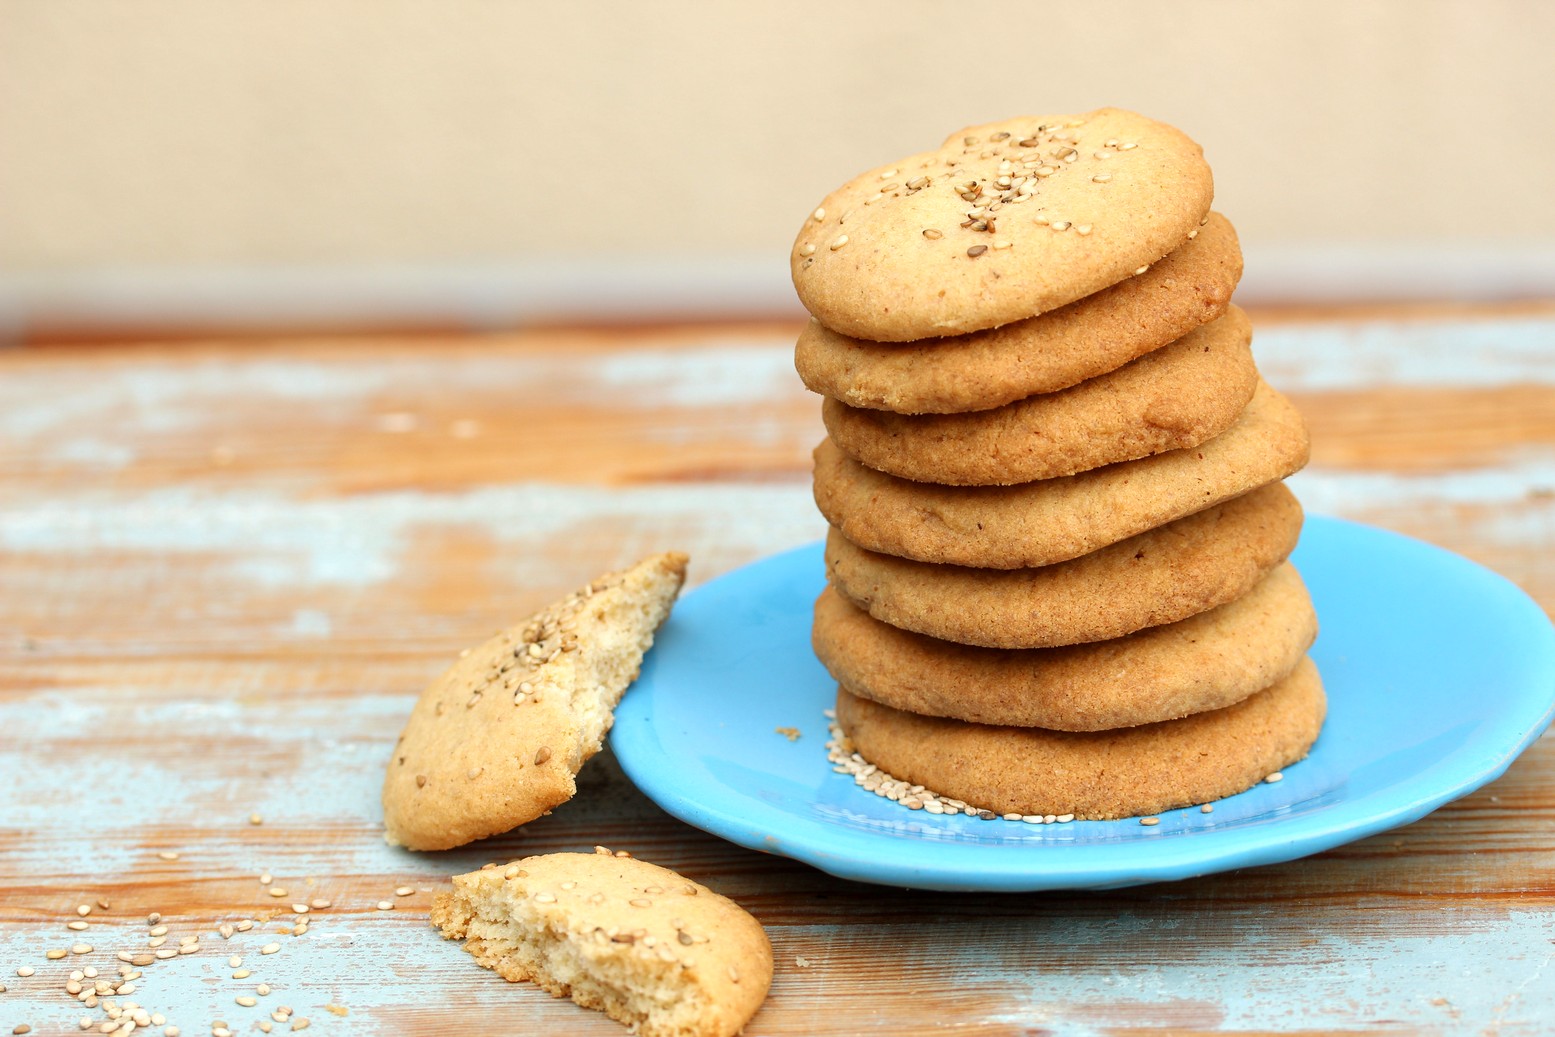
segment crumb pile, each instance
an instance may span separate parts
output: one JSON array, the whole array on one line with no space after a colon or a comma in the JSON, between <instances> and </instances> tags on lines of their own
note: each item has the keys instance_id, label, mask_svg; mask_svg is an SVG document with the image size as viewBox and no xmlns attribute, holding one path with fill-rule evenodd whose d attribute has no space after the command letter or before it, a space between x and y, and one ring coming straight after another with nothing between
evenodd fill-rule
<instances>
[{"instance_id":1,"label":"crumb pile","mask_svg":"<svg viewBox=\"0 0 1555 1037\"><path fill-rule=\"evenodd\" d=\"M1104 109L1079 115L1026 117L960 130L939 147L866 172L834 191L805 219L790 257L796 292L813 317L796 346L796 369L822 396L827 438L815 451L815 501L832 526L826 549L828 588L815 605L815 652L840 684L835 720L845 738L833 754L857 775L915 802L987 816L1099 819L1148 814L1235 794L1305 756L1317 735L1327 704L1307 651L1318 629L1308 594L1287 558L1299 536L1303 512L1282 481L1306 464L1309 438L1299 413L1257 374L1247 316L1230 302L1243 262L1231 222L1211 210L1213 179L1200 147L1176 129L1124 110Z\"/></svg>"}]
</instances>

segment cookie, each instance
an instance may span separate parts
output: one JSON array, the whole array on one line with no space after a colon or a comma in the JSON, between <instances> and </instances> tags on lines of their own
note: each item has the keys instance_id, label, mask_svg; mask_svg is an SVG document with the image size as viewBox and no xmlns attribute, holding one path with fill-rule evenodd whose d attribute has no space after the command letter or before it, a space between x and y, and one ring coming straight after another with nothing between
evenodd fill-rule
<instances>
[{"instance_id":1,"label":"cookie","mask_svg":"<svg viewBox=\"0 0 1555 1037\"><path fill-rule=\"evenodd\" d=\"M1267 687L1290 673L1317 636L1317 623L1307 591L1295 569L1288 562L1275 568L1242 597L1175 623L1149 628L1121 638L1066 647L1016 650L963 646L899 629L874 619L828 587L816 602L812 638L815 653L834 679L855 694L901 710L980 723L1071 731L1094 731L1152 723L1225 707Z\"/></svg>"},{"instance_id":2,"label":"cookie","mask_svg":"<svg viewBox=\"0 0 1555 1037\"><path fill-rule=\"evenodd\" d=\"M1040 648L1112 639L1149 627L1175 622L1238 598L1287 557L1296 544L1302 522L1302 508L1284 484L1276 483L1072 560L1047 567L997 570L913 561L871 552L852 544L832 528L825 549L828 580L838 592L877 619L903 629L962 644L996 648Z\"/></svg>"},{"instance_id":3,"label":"cookie","mask_svg":"<svg viewBox=\"0 0 1555 1037\"><path fill-rule=\"evenodd\" d=\"M416 850L444 850L511 829L544 814L573 796L577 771L599 750L612 722L612 710L632 680L684 581L686 555L668 552L645 559L630 569L608 575L468 652L421 694L391 757L382 792L387 841Z\"/></svg>"},{"instance_id":4,"label":"cookie","mask_svg":"<svg viewBox=\"0 0 1555 1037\"><path fill-rule=\"evenodd\" d=\"M1213 178L1199 146L1175 128L1120 109L1106 108L1082 114L1022 117L961 130L940 147L867 171L828 195L803 223L791 253L791 274L802 304L825 326L851 337L893 342L962 334L995 327L1059 308L1139 273L1178 247L1208 213L1213 195Z\"/></svg>"},{"instance_id":5,"label":"cookie","mask_svg":"<svg viewBox=\"0 0 1555 1037\"><path fill-rule=\"evenodd\" d=\"M812 319L798 339L794 365L807 387L850 406L907 414L967 412L991 409L1039 393L1053 392L1105 373L1173 341L1224 313L1242 271L1242 259L1234 229L1223 216L1213 213L1194 236L1145 272L1051 312L973 334L909 343L879 343L840 335Z\"/></svg>"},{"instance_id":6,"label":"cookie","mask_svg":"<svg viewBox=\"0 0 1555 1037\"><path fill-rule=\"evenodd\" d=\"M1310 659L1303 658L1290 676L1234 705L1156 724L1095 732L1064 732L974 724L896 710L838 689L837 721L855 751L892 776L990 811L1028 815L1074 815L1077 819L1098 820L1152 814L1222 798L1247 789L1268 775L1304 758L1318 735L1327 708L1321 681Z\"/></svg>"},{"instance_id":7,"label":"cookie","mask_svg":"<svg viewBox=\"0 0 1555 1037\"><path fill-rule=\"evenodd\" d=\"M870 468L915 481L961 486L1007 485L1058 477L1170 450L1194 447L1227 429L1247 405L1259 380L1250 349L1251 326L1244 312L1232 305L1224 316L1111 372L1058 392L1033 396L992 410L962 414L908 415L849 407L829 397L823 402L823 421L837 448Z\"/></svg>"},{"instance_id":8,"label":"cookie","mask_svg":"<svg viewBox=\"0 0 1555 1037\"><path fill-rule=\"evenodd\" d=\"M815 451L814 496L820 511L849 541L872 551L918 560L999 569L1048 565L1074 558L1298 472L1308 459L1309 437L1299 413L1287 399L1262 383L1234 425L1203 444L1061 477L1003 487L948 487L899 479L857 463L826 439Z\"/></svg>"},{"instance_id":9,"label":"cookie","mask_svg":"<svg viewBox=\"0 0 1555 1037\"><path fill-rule=\"evenodd\" d=\"M602 1012L645 1037L733 1037L757 1011L770 988L774 965L770 943L761 925L734 902L672 871L600 848L594 854L560 853L537 856L453 877L453 890L435 897L430 920L448 939L462 939L477 962L511 981L532 981L553 995Z\"/></svg>"}]
</instances>

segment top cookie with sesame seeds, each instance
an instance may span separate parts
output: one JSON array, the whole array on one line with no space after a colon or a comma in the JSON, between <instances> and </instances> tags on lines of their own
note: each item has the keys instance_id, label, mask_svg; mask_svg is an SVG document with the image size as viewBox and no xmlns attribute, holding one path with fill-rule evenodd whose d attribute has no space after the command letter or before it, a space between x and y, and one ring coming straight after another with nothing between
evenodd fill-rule
<instances>
[{"instance_id":1,"label":"top cookie with sesame seeds","mask_svg":"<svg viewBox=\"0 0 1555 1037\"><path fill-rule=\"evenodd\" d=\"M645 1037L728 1037L739 1032L764 1001L774 972L771 945L760 923L733 901L670 870L597 846L593 854L561 853L536 856L454 877L452 890L435 898L430 921L449 939L463 939L475 961L512 981L533 981L552 994L604 1012Z\"/></svg>"},{"instance_id":2,"label":"top cookie with sesame seeds","mask_svg":"<svg viewBox=\"0 0 1555 1037\"><path fill-rule=\"evenodd\" d=\"M573 796L580 767L599 750L613 720L613 709L636 676L657 628L667 617L684 580L688 556L673 552L649 557L629 569L606 575L464 654L421 694L389 761L382 792L387 841L416 850L444 850L507 831L544 814Z\"/></svg>"},{"instance_id":3,"label":"top cookie with sesame seeds","mask_svg":"<svg viewBox=\"0 0 1555 1037\"><path fill-rule=\"evenodd\" d=\"M828 195L799 229L791 255L791 271L800 300L820 323L841 334L874 341L897 342L964 334L999 326L1056 309L1141 273L1183 243L1210 211L1213 178L1199 146L1175 128L1125 110L1106 108L1082 114L1022 117L958 130L940 147L867 171Z\"/></svg>"}]
</instances>

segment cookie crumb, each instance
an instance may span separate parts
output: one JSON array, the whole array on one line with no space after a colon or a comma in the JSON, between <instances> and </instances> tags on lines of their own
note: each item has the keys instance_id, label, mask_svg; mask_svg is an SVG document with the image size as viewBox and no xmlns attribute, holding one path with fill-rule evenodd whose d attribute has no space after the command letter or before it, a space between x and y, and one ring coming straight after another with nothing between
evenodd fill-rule
<instances>
[{"instance_id":1,"label":"cookie crumb","mask_svg":"<svg viewBox=\"0 0 1555 1037\"><path fill-rule=\"evenodd\" d=\"M783 735L788 741L793 742L797 741L801 736L801 731L796 727L778 727L774 729L776 733Z\"/></svg>"},{"instance_id":2,"label":"cookie crumb","mask_svg":"<svg viewBox=\"0 0 1555 1037\"><path fill-rule=\"evenodd\" d=\"M812 964L810 960L803 956L795 956L795 966L802 969L810 968Z\"/></svg>"}]
</instances>

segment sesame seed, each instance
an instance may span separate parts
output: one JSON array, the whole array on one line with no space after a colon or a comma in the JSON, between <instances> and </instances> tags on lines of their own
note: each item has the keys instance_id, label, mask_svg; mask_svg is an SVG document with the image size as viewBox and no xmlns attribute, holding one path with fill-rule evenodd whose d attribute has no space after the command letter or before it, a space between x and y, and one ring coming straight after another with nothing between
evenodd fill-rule
<instances>
[{"instance_id":1,"label":"sesame seed","mask_svg":"<svg viewBox=\"0 0 1555 1037\"><path fill-rule=\"evenodd\" d=\"M1192 240L1196 238L1199 232L1197 228L1187 235L1188 240Z\"/></svg>"},{"instance_id":2,"label":"sesame seed","mask_svg":"<svg viewBox=\"0 0 1555 1037\"><path fill-rule=\"evenodd\" d=\"M849 240L848 234L842 234L832 241L829 247L831 251L836 251L848 244Z\"/></svg>"},{"instance_id":3,"label":"sesame seed","mask_svg":"<svg viewBox=\"0 0 1555 1037\"><path fill-rule=\"evenodd\" d=\"M236 1004L243 1007L253 1007L257 1005L257 1000L254 996L240 995L234 999Z\"/></svg>"},{"instance_id":4,"label":"sesame seed","mask_svg":"<svg viewBox=\"0 0 1555 1037\"><path fill-rule=\"evenodd\" d=\"M1206 814L1212 813L1214 809L1213 804L1207 803L1200 806L1200 812Z\"/></svg>"},{"instance_id":5,"label":"sesame seed","mask_svg":"<svg viewBox=\"0 0 1555 1037\"><path fill-rule=\"evenodd\" d=\"M820 222L824 220L826 215L826 211L823 207L819 207L813 211L812 217L816 222Z\"/></svg>"},{"instance_id":6,"label":"sesame seed","mask_svg":"<svg viewBox=\"0 0 1555 1037\"><path fill-rule=\"evenodd\" d=\"M12 1035L23 1035L32 1031L30 1025L23 1023L15 1026L12 1031Z\"/></svg>"},{"instance_id":7,"label":"sesame seed","mask_svg":"<svg viewBox=\"0 0 1555 1037\"><path fill-rule=\"evenodd\" d=\"M256 993L261 996L268 996L271 992L271 987L267 984L261 983L256 988Z\"/></svg>"},{"instance_id":8,"label":"sesame seed","mask_svg":"<svg viewBox=\"0 0 1555 1037\"><path fill-rule=\"evenodd\" d=\"M228 964L230 968L237 968L241 966L243 960L241 956L237 955L229 956Z\"/></svg>"},{"instance_id":9,"label":"sesame seed","mask_svg":"<svg viewBox=\"0 0 1555 1037\"><path fill-rule=\"evenodd\" d=\"M1145 264L1135 269L1134 274L1139 275L1145 273L1149 268L1149 264Z\"/></svg>"},{"instance_id":10,"label":"sesame seed","mask_svg":"<svg viewBox=\"0 0 1555 1037\"><path fill-rule=\"evenodd\" d=\"M251 920L245 919L234 924L234 928L239 932L246 932L253 928L255 923Z\"/></svg>"},{"instance_id":11,"label":"sesame seed","mask_svg":"<svg viewBox=\"0 0 1555 1037\"><path fill-rule=\"evenodd\" d=\"M45 952L45 957L50 960L58 960L66 957L67 951L63 949L51 949Z\"/></svg>"},{"instance_id":12,"label":"sesame seed","mask_svg":"<svg viewBox=\"0 0 1555 1037\"><path fill-rule=\"evenodd\" d=\"M1004 239L997 239L993 242L992 247L995 250L1000 250L1007 249L1012 247L1012 242Z\"/></svg>"},{"instance_id":13,"label":"sesame seed","mask_svg":"<svg viewBox=\"0 0 1555 1037\"><path fill-rule=\"evenodd\" d=\"M552 750L546 746L542 746L536 752L534 756L534 764L538 766L544 764L552 758Z\"/></svg>"},{"instance_id":14,"label":"sesame seed","mask_svg":"<svg viewBox=\"0 0 1555 1037\"><path fill-rule=\"evenodd\" d=\"M74 944L70 948L70 953L79 955L92 953L94 949L92 945L83 942Z\"/></svg>"},{"instance_id":15,"label":"sesame seed","mask_svg":"<svg viewBox=\"0 0 1555 1037\"><path fill-rule=\"evenodd\" d=\"M310 1024L308 1017L298 1017L291 1025L292 1031L300 1031L308 1028Z\"/></svg>"},{"instance_id":16,"label":"sesame seed","mask_svg":"<svg viewBox=\"0 0 1555 1037\"><path fill-rule=\"evenodd\" d=\"M943 238L943 233L937 229L927 228L922 231L923 237L932 240L937 240Z\"/></svg>"},{"instance_id":17,"label":"sesame seed","mask_svg":"<svg viewBox=\"0 0 1555 1037\"><path fill-rule=\"evenodd\" d=\"M1282 772L1277 771L1270 774L1264 779L1266 783L1276 783L1283 780L1284 776Z\"/></svg>"},{"instance_id":18,"label":"sesame seed","mask_svg":"<svg viewBox=\"0 0 1555 1037\"><path fill-rule=\"evenodd\" d=\"M800 250L801 254L806 256L813 255L816 251L815 243L807 242L802 245Z\"/></svg>"},{"instance_id":19,"label":"sesame seed","mask_svg":"<svg viewBox=\"0 0 1555 1037\"><path fill-rule=\"evenodd\" d=\"M1088 224L1082 224L1074 226L1078 235L1087 236L1092 232L1092 225Z\"/></svg>"},{"instance_id":20,"label":"sesame seed","mask_svg":"<svg viewBox=\"0 0 1555 1037\"><path fill-rule=\"evenodd\" d=\"M180 1037L181 1030L175 1025L168 1025L163 1032L165 1037Z\"/></svg>"},{"instance_id":21,"label":"sesame seed","mask_svg":"<svg viewBox=\"0 0 1555 1037\"><path fill-rule=\"evenodd\" d=\"M414 888L409 886L399 886L394 891L395 895L402 897L413 895L416 892Z\"/></svg>"},{"instance_id":22,"label":"sesame seed","mask_svg":"<svg viewBox=\"0 0 1555 1037\"><path fill-rule=\"evenodd\" d=\"M310 910L309 905L302 903L294 903L290 905L290 907L293 913L298 915L305 914Z\"/></svg>"},{"instance_id":23,"label":"sesame seed","mask_svg":"<svg viewBox=\"0 0 1555 1037\"><path fill-rule=\"evenodd\" d=\"M636 898L629 900L629 904L634 907L645 908L652 906L652 901L645 898Z\"/></svg>"},{"instance_id":24,"label":"sesame seed","mask_svg":"<svg viewBox=\"0 0 1555 1037\"><path fill-rule=\"evenodd\" d=\"M1111 173L1105 173L1101 174L1098 174L1092 177L1092 181L1096 183L1107 183L1113 178Z\"/></svg>"},{"instance_id":25,"label":"sesame seed","mask_svg":"<svg viewBox=\"0 0 1555 1037\"><path fill-rule=\"evenodd\" d=\"M427 777L423 774L418 774L415 778L416 787L421 788L427 784Z\"/></svg>"},{"instance_id":26,"label":"sesame seed","mask_svg":"<svg viewBox=\"0 0 1555 1037\"><path fill-rule=\"evenodd\" d=\"M1125 143L1118 146L1118 150L1123 151L1133 150L1138 147L1137 143L1129 142L1130 143Z\"/></svg>"},{"instance_id":27,"label":"sesame seed","mask_svg":"<svg viewBox=\"0 0 1555 1037\"><path fill-rule=\"evenodd\" d=\"M239 980L248 978L251 974L250 970L243 968L239 968L232 972L232 978Z\"/></svg>"},{"instance_id":28,"label":"sesame seed","mask_svg":"<svg viewBox=\"0 0 1555 1037\"><path fill-rule=\"evenodd\" d=\"M544 891L535 894L534 898L537 902L549 904L556 903L557 899L553 894Z\"/></svg>"},{"instance_id":29,"label":"sesame seed","mask_svg":"<svg viewBox=\"0 0 1555 1037\"><path fill-rule=\"evenodd\" d=\"M168 861L178 860L179 854L173 851L160 851L157 855L160 859Z\"/></svg>"},{"instance_id":30,"label":"sesame seed","mask_svg":"<svg viewBox=\"0 0 1555 1037\"><path fill-rule=\"evenodd\" d=\"M316 898L310 901L309 906L315 910L322 910L327 909L332 906L331 901L325 898Z\"/></svg>"},{"instance_id":31,"label":"sesame seed","mask_svg":"<svg viewBox=\"0 0 1555 1037\"><path fill-rule=\"evenodd\" d=\"M155 925L159 923L162 917L160 913L156 912L153 912L147 915L147 925Z\"/></svg>"},{"instance_id":32,"label":"sesame seed","mask_svg":"<svg viewBox=\"0 0 1555 1037\"><path fill-rule=\"evenodd\" d=\"M1150 816L1148 817L1141 818L1139 822L1141 826L1154 826L1159 824L1159 817Z\"/></svg>"},{"instance_id":33,"label":"sesame seed","mask_svg":"<svg viewBox=\"0 0 1555 1037\"><path fill-rule=\"evenodd\" d=\"M76 912L79 916L84 917L88 916L92 910L91 904L81 904L76 908Z\"/></svg>"},{"instance_id":34,"label":"sesame seed","mask_svg":"<svg viewBox=\"0 0 1555 1037\"><path fill-rule=\"evenodd\" d=\"M261 885L268 885L274 880L269 872L265 872L260 875L258 880Z\"/></svg>"},{"instance_id":35,"label":"sesame seed","mask_svg":"<svg viewBox=\"0 0 1555 1037\"><path fill-rule=\"evenodd\" d=\"M972 258L978 257L988 251L988 247L984 245L971 246L967 251L967 255Z\"/></svg>"},{"instance_id":36,"label":"sesame seed","mask_svg":"<svg viewBox=\"0 0 1555 1037\"><path fill-rule=\"evenodd\" d=\"M168 929L166 925L158 925L149 930L149 935L153 937L161 937L167 935Z\"/></svg>"},{"instance_id":37,"label":"sesame seed","mask_svg":"<svg viewBox=\"0 0 1555 1037\"><path fill-rule=\"evenodd\" d=\"M1057 815L1056 820L1059 823L1069 823L1075 821L1075 815L1072 813Z\"/></svg>"},{"instance_id":38,"label":"sesame seed","mask_svg":"<svg viewBox=\"0 0 1555 1037\"><path fill-rule=\"evenodd\" d=\"M268 891L270 896L277 899L284 898L289 895L289 891L285 887L277 886L271 886Z\"/></svg>"},{"instance_id":39,"label":"sesame seed","mask_svg":"<svg viewBox=\"0 0 1555 1037\"><path fill-rule=\"evenodd\" d=\"M67 929L78 931L86 930L90 926L84 921L77 920L67 923Z\"/></svg>"},{"instance_id":40,"label":"sesame seed","mask_svg":"<svg viewBox=\"0 0 1555 1037\"><path fill-rule=\"evenodd\" d=\"M269 943L260 948L260 953L264 955L268 955L276 953L281 949L279 943Z\"/></svg>"},{"instance_id":41,"label":"sesame seed","mask_svg":"<svg viewBox=\"0 0 1555 1037\"><path fill-rule=\"evenodd\" d=\"M261 815L257 813L254 813L249 816L248 821L250 825L258 826L263 824L263 819Z\"/></svg>"},{"instance_id":42,"label":"sesame seed","mask_svg":"<svg viewBox=\"0 0 1555 1037\"><path fill-rule=\"evenodd\" d=\"M1060 220L1058 221L1054 221L1051 225L1051 229L1055 231L1065 231L1071 226L1070 221Z\"/></svg>"},{"instance_id":43,"label":"sesame seed","mask_svg":"<svg viewBox=\"0 0 1555 1037\"><path fill-rule=\"evenodd\" d=\"M27 978L32 976L35 974L35 970L29 966L23 966L16 969L16 974L18 977Z\"/></svg>"}]
</instances>

